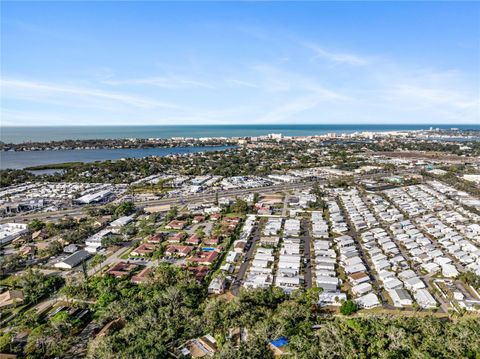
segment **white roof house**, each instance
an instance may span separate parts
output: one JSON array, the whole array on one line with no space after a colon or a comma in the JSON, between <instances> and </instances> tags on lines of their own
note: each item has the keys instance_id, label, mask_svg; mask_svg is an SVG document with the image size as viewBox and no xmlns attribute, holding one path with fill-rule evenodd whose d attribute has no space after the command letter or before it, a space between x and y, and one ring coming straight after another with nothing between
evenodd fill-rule
<instances>
[{"instance_id":1,"label":"white roof house","mask_svg":"<svg viewBox=\"0 0 480 359\"><path fill-rule=\"evenodd\" d=\"M346 294L339 291L335 292L323 292L319 294L319 299L318 304L321 306L331 305L332 306L340 306L342 302L347 300L347 298Z\"/></svg>"},{"instance_id":2,"label":"white roof house","mask_svg":"<svg viewBox=\"0 0 480 359\"><path fill-rule=\"evenodd\" d=\"M363 282L365 283L361 283L351 288L353 294L356 295L364 295L372 291L372 285L369 283Z\"/></svg>"},{"instance_id":3,"label":"white roof house","mask_svg":"<svg viewBox=\"0 0 480 359\"><path fill-rule=\"evenodd\" d=\"M240 254L236 252L232 251L230 251L227 256L226 258L226 262L229 263L235 263L238 259L240 256Z\"/></svg>"},{"instance_id":4,"label":"white roof house","mask_svg":"<svg viewBox=\"0 0 480 359\"><path fill-rule=\"evenodd\" d=\"M404 280L405 287L410 290L413 291L414 291L425 288L425 284L424 283L420 278L416 277L414 277Z\"/></svg>"},{"instance_id":5,"label":"white roof house","mask_svg":"<svg viewBox=\"0 0 480 359\"><path fill-rule=\"evenodd\" d=\"M344 267L345 273L349 274L359 272L365 272L366 270L366 269L365 265L361 264L354 264L356 265L348 266Z\"/></svg>"},{"instance_id":6,"label":"white roof house","mask_svg":"<svg viewBox=\"0 0 480 359\"><path fill-rule=\"evenodd\" d=\"M390 278L389 278L384 281L383 282L383 287L387 290L402 288L403 287L403 283L398 279L396 277L392 277Z\"/></svg>"},{"instance_id":7,"label":"white roof house","mask_svg":"<svg viewBox=\"0 0 480 359\"><path fill-rule=\"evenodd\" d=\"M414 303L411 297L407 291L403 289L392 289L394 290L389 290L388 293L393 302L394 307L399 307L410 306Z\"/></svg>"},{"instance_id":8,"label":"white roof house","mask_svg":"<svg viewBox=\"0 0 480 359\"><path fill-rule=\"evenodd\" d=\"M316 279L317 286L325 291L331 291L329 292L336 291L336 290L338 286L339 282L338 278L329 276L317 276Z\"/></svg>"},{"instance_id":9,"label":"white roof house","mask_svg":"<svg viewBox=\"0 0 480 359\"><path fill-rule=\"evenodd\" d=\"M425 289L421 289L414 292L414 297L417 302L421 308L427 309L428 308L434 308L438 305L436 301L430 293Z\"/></svg>"},{"instance_id":10,"label":"white roof house","mask_svg":"<svg viewBox=\"0 0 480 359\"><path fill-rule=\"evenodd\" d=\"M459 274L458 270L456 269L454 265L448 264L443 264L442 266L441 264L442 271L442 275L445 277L450 278L454 278L458 276Z\"/></svg>"},{"instance_id":11,"label":"white roof house","mask_svg":"<svg viewBox=\"0 0 480 359\"><path fill-rule=\"evenodd\" d=\"M369 309L380 305L379 299L378 299L377 295L373 293L370 293L356 299L355 300L356 303L362 308L364 308Z\"/></svg>"}]
</instances>

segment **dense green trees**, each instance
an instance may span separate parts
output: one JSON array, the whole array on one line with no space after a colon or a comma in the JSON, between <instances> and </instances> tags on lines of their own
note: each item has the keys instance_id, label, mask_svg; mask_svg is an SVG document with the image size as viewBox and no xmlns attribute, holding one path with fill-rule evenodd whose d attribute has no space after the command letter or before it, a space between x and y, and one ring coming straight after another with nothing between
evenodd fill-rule
<instances>
[{"instance_id":1,"label":"dense green trees","mask_svg":"<svg viewBox=\"0 0 480 359\"><path fill-rule=\"evenodd\" d=\"M48 276L40 272L35 270L30 269L20 276L16 278L15 285L21 287L24 293L25 301L27 303L36 303L42 298L47 295L51 295L62 286L64 282L62 277L55 275L50 275Z\"/></svg>"},{"instance_id":2,"label":"dense green trees","mask_svg":"<svg viewBox=\"0 0 480 359\"><path fill-rule=\"evenodd\" d=\"M178 267L162 264L154 272L148 282L140 285L133 284L127 279L117 279L111 276L97 276L80 283L67 285L62 292L68 296L96 302L89 306L95 314L95 320L104 324L121 318L125 326L105 336L89 340L87 357L96 359L111 358L172 358L171 353L186 340L209 333L215 337L219 348L215 357L225 359L236 358L261 359L274 357L266 343L283 335L288 338L289 343L286 349L291 357L300 359L335 358L466 358L477 359L480 352L480 335L478 318L461 318L411 317L375 315L344 317L318 312L315 303L320 290L314 288L305 292L299 291L287 297L281 289L275 287L262 290L242 290L237 297L206 297L205 288L192 278L190 274ZM23 321L32 331L23 352L29 358L42 358L63 357L75 341L79 324L63 311L46 322L27 318ZM242 328L248 332L247 339L238 346L229 337L229 328ZM11 334L0 336L0 347L14 352L9 343Z\"/></svg>"},{"instance_id":3,"label":"dense green trees","mask_svg":"<svg viewBox=\"0 0 480 359\"><path fill-rule=\"evenodd\" d=\"M46 224L42 221L37 219L33 219L28 225L28 229L33 232L40 230L44 228L45 228Z\"/></svg>"},{"instance_id":4,"label":"dense green trees","mask_svg":"<svg viewBox=\"0 0 480 359\"><path fill-rule=\"evenodd\" d=\"M358 309L358 307L356 303L351 300L347 300L343 302L340 308L340 312L345 315L350 315L357 311Z\"/></svg>"}]
</instances>

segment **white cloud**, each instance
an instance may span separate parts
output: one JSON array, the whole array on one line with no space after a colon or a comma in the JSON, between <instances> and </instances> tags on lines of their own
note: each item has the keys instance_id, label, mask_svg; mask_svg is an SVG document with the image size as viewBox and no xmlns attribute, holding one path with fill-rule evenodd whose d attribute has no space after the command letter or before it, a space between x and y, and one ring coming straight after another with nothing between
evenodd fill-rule
<instances>
[{"instance_id":1,"label":"white cloud","mask_svg":"<svg viewBox=\"0 0 480 359\"><path fill-rule=\"evenodd\" d=\"M317 44L309 42L300 42L303 46L313 51L314 57L338 64L345 64L355 66L363 66L368 64L369 62L366 58L352 53L348 53L336 52L328 50Z\"/></svg>"},{"instance_id":2,"label":"white cloud","mask_svg":"<svg viewBox=\"0 0 480 359\"><path fill-rule=\"evenodd\" d=\"M182 77L176 76L167 76L163 77L159 76L155 76L153 77L149 77L132 79L116 80L109 79L103 81L104 84L113 85L143 85L152 86L171 89L180 89L197 88L212 89L216 87L211 83L204 81Z\"/></svg>"},{"instance_id":3,"label":"white cloud","mask_svg":"<svg viewBox=\"0 0 480 359\"><path fill-rule=\"evenodd\" d=\"M79 100L92 99L100 99L139 108L177 108L178 106L174 104L159 101L143 97L116 92L107 91L94 88L90 88L38 82L12 79L2 79L1 83L2 93L2 98L13 98L31 100L36 97L55 97L61 95L73 97Z\"/></svg>"}]
</instances>

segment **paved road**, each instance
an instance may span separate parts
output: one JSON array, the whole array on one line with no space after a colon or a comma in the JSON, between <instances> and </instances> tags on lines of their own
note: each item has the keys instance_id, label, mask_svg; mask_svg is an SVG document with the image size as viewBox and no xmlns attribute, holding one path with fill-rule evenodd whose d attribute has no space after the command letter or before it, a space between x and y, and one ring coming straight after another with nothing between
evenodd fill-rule
<instances>
[{"instance_id":1,"label":"paved road","mask_svg":"<svg viewBox=\"0 0 480 359\"><path fill-rule=\"evenodd\" d=\"M233 295L238 295L251 259L253 255L255 247L257 241L260 237L261 233L260 225L257 224L251 240L249 240L250 246L244 257L244 259L237 274L236 278L231 287L231 291Z\"/></svg>"},{"instance_id":2,"label":"paved road","mask_svg":"<svg viewBox=\"0 0 480 359\"><path fill-rule=\"evenodd\" d=\"M83 207L77 207L75 208L68 209L52 212L42 212L19 215L12 217L7 217L0 219L0 223L15 222L24 222L29 221L32 219L58 219L68 215L71 216L79 215L83 213ZM221 191L217 192L220 197L245 195L251 193L252 191L267 192L283 191L293 189L302 189L311 187L314 182L310 181L306 181L308 182L296 183L280 184L264 187L244 189L238 189ZM155 206L180 204L207 201L214 201L216 196L215 193L204 193L185 197L177 197L148 201L139 201L135 202L135 205L140 208ZM319 183L326 183L326 181L322 181Z\"/></svg>"},{"instance_id":3,"label":"paved road","mask_svg":"<svg viewBox=\"0 0 480 359\"><path fill-rule=\"evenodd\" d=\"M270 186L254 188L226 190L217 192L219 196L237 196L251 193L252 191L267 192L304 189L312 186L314 182L321 184L325 184L330 181L326 179L319 179L318 181L309 181L294 183L283 183ZM58 219L68 215L73 216L83 214L83 207L76 207L53 212L44 212L23 214L11 217L0 218L0 223L17 222L27 222L33 219ZM175 197L149 201L135 201L137 207L142 208L150 206L181 204L202 201L211 201L215 200L216 195L213 191L212 193L202 193L186 197ZM388 174L394 173L380 172L379 173L363 175L355 175L356 180L365 179L373 179L379 177L383 177ZM404 174L409 174L419 172L416 169L397 172L395 174L399 175Z\"/></svg>"},{"instance_id":4,"label":"paved road","mask_svg":"<svg viewBox=\"0 0 480 359\"><path fill-rule=\"evenodd\" d=\"M106 259L105 261L98 265L88 270L88 277L92 276L107 266L108 266L117 262L120 261L120 257L131 247L129 246L124 246L126 247L122 247L115 252Z\"/></svg>"},{"instance_id":5,"label":"paved road","mask_svg":"<svg viewBox=\"0 0 480 359\"><path fill-rule=\"evenodd\" d=\"M347 225L348 223L349 231L345 234L352 237L355 241L355 245L364 264L367 269L367 273L370 278L370 282L380 298L383 307L389 309L396 309L388 303L388 301L383 294L380 282L374 274L374 272L370 264L369 256L366 255L365 250L359 237L359 233L357 233L343 202L339 198L338 202L341 209L344 215Z\"/></svg>"},{"instance_id":6,"label":"paved road","mask_svg":"<svg viewBox=\"0 0 480 359\"><path fill-rule=\"evenodd\" d=\"M301 225L301 232L302 234L301 241L303 244L304 253L304 257L306 261L304 268L304 276L305 286L307 289L311 288L313 283L312 276L312 269L311 246L311 239L308 228L308 220L302 220Z\"/></svg>"}]
</instances>

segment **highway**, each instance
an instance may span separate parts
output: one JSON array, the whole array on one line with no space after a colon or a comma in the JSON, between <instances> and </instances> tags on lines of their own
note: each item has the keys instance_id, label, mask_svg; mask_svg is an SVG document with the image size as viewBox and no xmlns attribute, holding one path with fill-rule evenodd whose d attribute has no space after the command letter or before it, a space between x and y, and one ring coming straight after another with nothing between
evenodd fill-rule
<instances>
[{"instance_id":1,"label":"highway","mask_svg":"<svg viewBox=\"0 0 480 359\"><path fill-rule=\"evenodd\" d=\"M300 190L310 187L316 182L322 185L329 183L328 179L320 178L315 181L309 181L289 183L284 183L263 187L239 189L222 190L217 192L219 197L234 197L256 192L264 193L269 192L293 190ZM44 219L54 220L59 219L65 216L75 216L83 213L83 207L74 207L72 208L49 212L39 212L20 214L15 216L0 218L0 224L11 222L28 222L33 219L46 220ZM141 208L165 205L173 205L200 202L211 202L215 200L216 192L209 192L205 193L201 193L189 196L179 196L148 201L134 201L137 207ZM355 180L364 179L374 179L378 177L392 176L395 173L385 172L378 172L380 173L361 175L355 175ZM418 169L413 169L396 172L395 175L418 173Z\"/></svg>"},{"instance_id":2,"label":"highway","mask_svg":"<svg viewBox=\"0 0 480 359\"><path fill-rule=\"evenodd\" d=\"M306 181L308 182L280 184L264 187L241 189L223 190L218 192L218 197L232 197L244 195L254 192L259 192L263 193L307 188L312 186L314 182L312 181ZM190 196L165 198L157 200L147 201L136 201L135 204L138 208L142 208L165 205L171 205L200 202L211 202L215 200L216 194L215 192L210 192L208 193L202 193ZM83 207L77 207L73 208L51 212L38 212L18 215L11 217L5 217L0 219L0 223L15 222L27 222L33 219L48 219L52 220L61 218L65 216L75 216L83 213ZM319 181L320 184L325 184L327 181Z\"/></svg>"}]
</instances>

